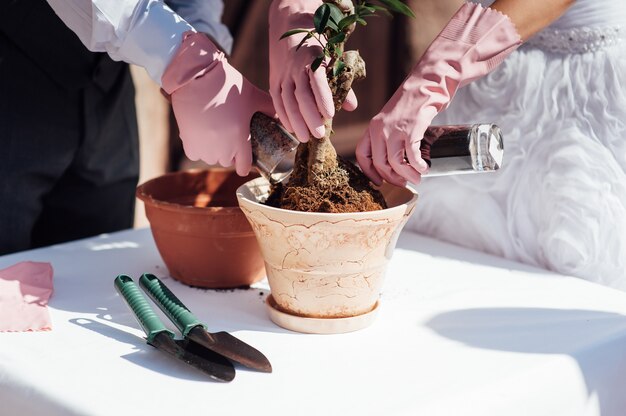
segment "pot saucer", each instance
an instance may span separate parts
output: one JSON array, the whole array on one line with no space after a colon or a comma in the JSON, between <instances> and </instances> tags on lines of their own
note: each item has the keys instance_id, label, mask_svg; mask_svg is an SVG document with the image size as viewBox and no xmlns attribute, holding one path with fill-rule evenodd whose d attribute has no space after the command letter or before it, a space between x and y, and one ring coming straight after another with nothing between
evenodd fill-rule
<instances>
[{"instance_id":1,"label":"pot saucer","mask_svg":"<svg viewBox=\"0 0 626 416\"><path fill-rule=\"evenodd\" d=\"M289 314L279 310L275 300L270 293L266 299L266 303L270 318L277 325L296 332L316 334L334 334L352 332L369 326L374 320L378 312L380 302L378 300L371 311L361 315L345 318L317 318L303 317Z\"/></svg>"}]
</instances>

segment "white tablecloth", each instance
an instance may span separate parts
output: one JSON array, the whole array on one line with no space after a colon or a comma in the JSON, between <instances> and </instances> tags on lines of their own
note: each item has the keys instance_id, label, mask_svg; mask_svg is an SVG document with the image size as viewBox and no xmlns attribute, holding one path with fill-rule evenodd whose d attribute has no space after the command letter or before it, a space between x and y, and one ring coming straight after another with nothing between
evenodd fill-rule
<instances>
[{"instance_id":1,"label":"white tablecloth","mask_svg":"<svg viewBox=\"0 0 626 416\"><path fill-rule=\"evenodd\" d=\"M212 330L227 330L266 353L275 371L269 375L239 368L233 383L214 383L195 370L164 355L145 343L140 327L113 288L113 278L122 272L138 278L145 271L164 277L168 276L148 230L133 230L1 257L0 269L24 259L53 263L55 290L50 302L53 330L45 333L0 333L0 415L115 415L182 414L242 415L249 414L288 415L549 415L625 415L626 411L626 294L570 277L556 275L408 233L402 234L387 274L379 317L371 327L354 333L335 335L309 335L290 332L274 325L266 315L264 299L268 292L265 282L248 290L218 291L194 289L167 278L168 287ZM158 311L169 328L176 328Z\"/></svg>"}]
</instances>

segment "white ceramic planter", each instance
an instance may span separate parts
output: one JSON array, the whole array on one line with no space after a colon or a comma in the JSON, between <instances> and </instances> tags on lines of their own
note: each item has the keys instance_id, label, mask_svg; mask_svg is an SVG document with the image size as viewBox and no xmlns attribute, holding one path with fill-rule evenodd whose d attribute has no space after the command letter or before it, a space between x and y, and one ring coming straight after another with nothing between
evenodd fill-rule
<instances>
[{"instance_id":1,"label":"white ceramic planter","mask_svg":"<svg viewBox=\"0 0 626 416\"><path fill-rule=\"evenodd\" d=\"M279 325L305 332L344 332L368 325L371 320L353 319L354 325L345 322L346 318L358 317L372 312L376 308L387 264L391 257L400 231L413 211L418 196L414 190L386 184L380 189L388 202L389 208L377 211L353 213L308 213L274 208L262 204L269 192L269 183L263 178L257 178L246 183L236 190L239 205L250 223L257 237L265 263L272 295L269 304L279 311L269 316ZM320 320L338 320L344 324L323 325L315 329Z\"/></svg>"}]
</instances>

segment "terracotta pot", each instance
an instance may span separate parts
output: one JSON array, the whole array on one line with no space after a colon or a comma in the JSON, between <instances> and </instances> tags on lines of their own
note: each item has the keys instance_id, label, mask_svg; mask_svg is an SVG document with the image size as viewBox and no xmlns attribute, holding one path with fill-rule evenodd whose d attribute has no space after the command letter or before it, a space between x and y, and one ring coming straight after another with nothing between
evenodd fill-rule
<instances>
[{"instance_id":1,"label":"terracotta pot","mask_svg":"<svg viewBox=\"0 0 626 416\"><path fill-rule=\"evenodd\" d=\"M265 277L264 263L254 234L247 220L238 206L235 191L242 184L257 176L239 177L234 171L218 168L216 169L183 171L167 174L151 180L139 186L136 191L136 196L145 203L146 213L156 245L172 277L188 285L212 288L225 288L249 285Z\"/></svg>"},{"instance_id":2,"label":"terracotta pot","mask_svg":"<svg viewBox=\"0 0 626 416\"><path fill-rule=\"evenodd\" d=\"M281 312L292 316L310 318L311 327L289 324L298 320L278 318L270 310L270 317L279 325L306 332L342 332L359 328L352 326L339 326L334 329L327 326L318 331L315 327L315 319L344 319L370 313L376 308L387 264L392 255L399 233L413 211L418 195L411 189L386 184L381 188L390 208L378 211L354 213L307 213L274 208L262 204L269 191L269 184L264 178L258 178L243 185L236 191L240 206L250 222L260 244L272 293L269 303ZM360 320L357 326L362 327L372 321Z\"/></svg>"}]
</instances>

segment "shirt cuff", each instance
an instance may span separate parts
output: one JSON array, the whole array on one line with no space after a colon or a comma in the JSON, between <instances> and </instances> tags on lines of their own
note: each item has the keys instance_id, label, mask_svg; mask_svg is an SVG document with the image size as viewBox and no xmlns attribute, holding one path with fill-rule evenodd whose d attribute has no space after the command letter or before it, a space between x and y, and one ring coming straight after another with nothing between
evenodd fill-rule
<instances>
[{"instance_id":1,"label":"shirt cuff","mask_svg":"<svg viewBox=\"0 0 626 416\"><path fill-rule=\"evenodd\" d=\"M195 31L193 27L162 2L154 2L147 3L144 11L137 10L130 30L127 34L122 45L111 57L144 67L152 79L160 85L163 73L169 64L182 42L184 32Z\"/></svg>"},{"instance_id":2,"label":"shirt cuff","mask_svg":"<svg viewBox=\"0 0 626 416\"><path fill-rule=\"evenodd\" d=\"M233 40L231 36L226 27L219 24L214 24L207 22L201 21L193 22L193 27L199 32L208 34L221 49L227 54L232 54Z\"/></svg>"}]
</instances>

